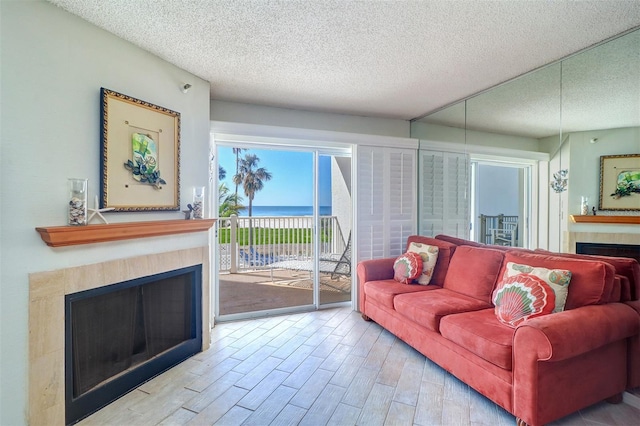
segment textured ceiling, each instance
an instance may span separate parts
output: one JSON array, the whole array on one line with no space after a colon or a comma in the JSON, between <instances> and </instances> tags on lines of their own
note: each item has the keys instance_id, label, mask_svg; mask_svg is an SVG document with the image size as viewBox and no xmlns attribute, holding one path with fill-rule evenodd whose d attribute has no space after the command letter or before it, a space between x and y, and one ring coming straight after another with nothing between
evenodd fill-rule
<instances>
[{"instance_id":1,"label":"textured ceiling","mask_svg":"<svg viewBox=\"0 0 640 426\"><path fill-rule=\"evenodd\" d=\"M212 99L224 100L307 110L404 119L415 118L558 59L629 29L640 25L640 1L597 0L593 1L451 1L241 0L49 0L70 12L210 82Z\"/></svg>"}]
</instances>

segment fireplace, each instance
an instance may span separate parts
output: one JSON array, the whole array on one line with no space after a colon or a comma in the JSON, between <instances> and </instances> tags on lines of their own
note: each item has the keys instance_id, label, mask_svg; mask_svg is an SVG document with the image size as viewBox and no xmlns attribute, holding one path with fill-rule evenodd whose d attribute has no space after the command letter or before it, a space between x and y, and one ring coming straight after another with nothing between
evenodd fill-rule
<instances>
[{"instance_id":1,"label":"fireplace","mask_svg":"<svg viewBox=\"0 0 640 426\"><path fill-rule=\"evenodd\" d=\"M67 349L66 328L65 324L66 296L90 290L108 287L113 285L195 266L202 270L200 287L195 290L196 296L201 298L196 304L201 310L200 327L202 338L202 343L198 351L207 349L210 344L210 332L211 324L210 309L209 264L210 254L208 245L202 246L112 260L49 271L38 272L29 274L29 405L28 424L36 425L66 424L66 409L65 356Z\"/></svg>"},{"instance_id":2,"label":"fireplace","mask_svg":"<svg viewBox=\"0 0 640 426\"><path fill-rule=\"evenodd\" d=\"M605 256L624 257L633 258L640 262L640 245L624 244L594 243L576 242L576 254L600 255Z\"/></svg>"},{"instance_id":3,"label":"fireplace","mask_svg":"<svg viewBox=\"0 0 640 426\"><path fill-rule=\"evenodd\" d=\"M83 418L135 388L149 379L200 351L202 346L201 307L201 290L202 264L70 294L65 296L65 424L72 424Z\"/></svg>"}]
</instances>

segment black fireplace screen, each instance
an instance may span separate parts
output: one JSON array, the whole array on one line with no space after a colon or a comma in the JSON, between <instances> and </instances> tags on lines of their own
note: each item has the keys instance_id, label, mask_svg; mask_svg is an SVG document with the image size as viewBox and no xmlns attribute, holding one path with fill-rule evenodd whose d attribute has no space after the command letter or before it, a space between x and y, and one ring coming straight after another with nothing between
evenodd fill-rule
<instances>
[{"instance_id":1,"label":"black fireplace screen","mask_svg":"<svg viewBox=\"0 0 640 426\"><path fill-rule=\"evenodd\" d=\"M605 256L624 257L634 258L640 262L640 245L622 244L589 243L576 242L576 253L580 254L601 255Z\"/></svg>"},{"instance_id":2,"label":"black fireplace screen","mask_svg":"<svg viewBox=\"0 0 640 426\"><path fill-rule=\"evenodd\" d=\"M201 350L201 264L196 267L186 268L66 296L66 366L67 424L73 423L117 398L152 377Z\"/></svg>"}]
</instances>

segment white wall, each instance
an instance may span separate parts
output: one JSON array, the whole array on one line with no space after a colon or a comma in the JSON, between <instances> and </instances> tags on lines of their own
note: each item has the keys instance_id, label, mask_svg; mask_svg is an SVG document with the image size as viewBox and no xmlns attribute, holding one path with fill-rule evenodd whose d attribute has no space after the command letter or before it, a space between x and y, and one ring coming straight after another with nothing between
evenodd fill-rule
<instances>
[{"instance_id":1,"label":"white wall","mask_svg":"<svg viewBox=\"0 0 640 426\"><path fill-rule=\"evenodd\" d=\"M572 171L569 170L569 179L566 192L557 193L550 189L548 192L548 247L540 246L546 248L552 251L562 251L563 243L563 236L567 229L567 221L569 220L568 203L568 193L572 184ZM571 153L569 144L565 143L557 152L555 156L549 161L549 172L546 184L549 185L554 173L564 169L569 169Z\"/></svg>"},{"instance_id":2,"label":"white wall","mask_svg":"<svg viewBox=\"0 0 640 426\"><path fill-rule=\"evenodd\" d=\"M589 205L598 208L600 193L600 157L607 155L640 154L640 127L633 127L571 133L567 142L570 147L570 153L568 195L568 214L580 214L580 204L582 196L587 196L589 200ZM579 224L569 222L569 230L573 232L614 232L640 234L640 228L636 225ZM630 211L606 212L602 211L597 214L639 215L639 211ZM597 142L593 144L589 142L592 138L597 138Z\"/></svg>"},{"instance_id":3,"label":"white wall","mask_svg":"<svg viewBox=\"0 0 640 426\"><path fill-rule=\"evenodd\" d=\"M209 120L209 83L202 80L46 2L38 1L1 1L0 5L1 25L1 101L0 242L0 347L0 425L26 424L28 361L28 277L30 273L209 244L207 235L202 233L51 249L44 244L34 229L38 226L66 225L67 177L89 177L89 196L91 200L99 190L100 86L177 111L181 113L181 202L183 209L190 200L192 186L208 184ZM175 219L183 218L180 212L114 213L107 216L111 222ZM186 95L178 87L183 81L194 85Z\"/></svg>"},{"instance_id":4,"label":"white wall","mask_svg":"<svg viewBox=\"0 0 640 426\"><path fill-rule=\"evenodd\" d=\"M329 131L408 138L410 131L409 121L393 119L377 118L295 110L231 102L211 100L211 121L253 124Z\"/></svg>"},{"instance_id":5,"label":"white wall","mask_svg":"<svg viewBox=\"0 0 640 426\"><path fill-rule=\"evenodd\" d=\"M352 229L352 184L351 180L352 176L351 157L332 157L331 170L332 215L336 216L346 241Z\"/></svg>"}]
</instances>

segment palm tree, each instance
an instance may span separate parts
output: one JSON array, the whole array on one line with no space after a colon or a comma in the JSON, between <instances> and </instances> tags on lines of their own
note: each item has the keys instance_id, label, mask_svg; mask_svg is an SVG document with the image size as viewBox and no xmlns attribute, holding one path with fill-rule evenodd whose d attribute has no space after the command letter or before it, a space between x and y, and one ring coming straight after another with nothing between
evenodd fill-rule
<instances>
[{"instance_id":1,"label":"palm tree","mask_svg":"<svg viewBox=\"0 0 640 426\"><path fill-rule=\"evenodd\" d=\"M233 182L237 185L242 184L245 194L248 198L249 202L248 209L249 222L248 233L248 244L251 248L253 239L252 230L252 219L251 221L253 201L255 193L263 189L264 183L272 178L272 174L264 168L258 166L260 160L256 154L245 154L245 158L239 160L238 171L233 177Z\"/></svg>"},{"instance_id":2,"label":"palm tree","mask_svg":"<svg viewBox=\"0 0 640 426\"><path fill-rule=\"evenodd\" d=\"M224 182L219 185L218 197L219 195L219 217L230 217L232 214L239 215L239 211L245 208L241 203L242 201L242 197L239 197L235 194L230 193L230 190Z\"/></svg>"},{"instance_id":3,"label":"palm tree","mask_svg":"<svg viewBox=\"0 0 640 426\"><path fill-rule=\"evenodd\" d=\"M236 155L236 175L238 174L239 170L239 164L240 160L239 155L244 149L240 148L232 148L232 152ZM238 183L235 183L235 195L237 198L238 194Z\"/></svg>"},{"instance_id":4,"label":"palm tree","mask_svg":"<svg viewBox=\"0 0 640 426\"><path fill-rule=\"evenodd\" d=\"M246 154L244 158L239 160L238 171L233 177L233 182L237 185L242 184L245 194L248 198L249 202L248 209L248 215L252 217L252 205L255 193L263 189L264 183L272 178L272 174L262 167L257 167L260 161L257 155L253 154Z\"/></svg>"}]
</instances>

